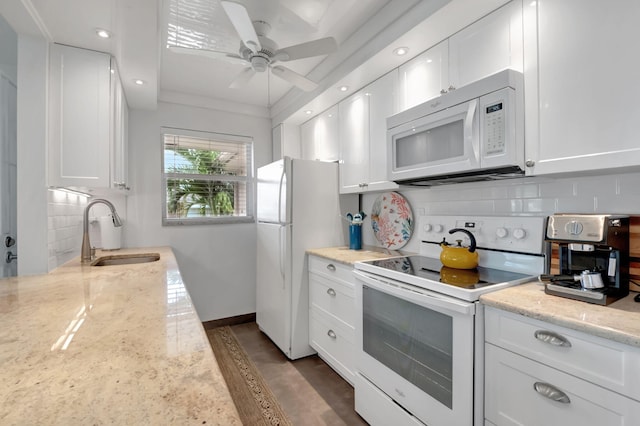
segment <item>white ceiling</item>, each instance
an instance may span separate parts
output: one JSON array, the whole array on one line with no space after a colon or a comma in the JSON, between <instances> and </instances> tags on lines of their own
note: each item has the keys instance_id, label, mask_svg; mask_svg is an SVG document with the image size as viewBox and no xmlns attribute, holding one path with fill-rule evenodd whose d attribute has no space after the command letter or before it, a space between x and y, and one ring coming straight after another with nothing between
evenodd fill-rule
<instances>
[{"instance_id":1,"label":"white ceiling","mask_svg":"<svg viewBox=\"0 0 640 426\"><path fill-rule=\"evenodd\" d=\"M198 11L197 19L202 21L202 29L209 33L209 44L203 47L236 53L240 45L240 39L217 0L1 0L0 11L19 33L44 32L50 41L111 53L116 57L130 107L135 108L153 109L163 93L188 95L266 108L292 89L292 85L269 73L259 73L243 88L231 89L227 86L244 66L204 57L175 53L166 49L170 7L192 7ZM332 35L339 45L391 0L236 0L245 5L252 20L264 20L272 26L269 37L284 47ZM327 56L286 62L288 68L305 75ZM107 40L97 38L95 28L108 29L114 36ZM26 10L39 28L26 24L18 12ZM133 83L135 79L142 79L146 83L142 88ZM413 3L417 0L395 0Z\"/></svg>"},{"instance_id":2,"label":"white ceiling","mask_svg":"<svg viewBox=\"0 0 640 426\"><path fill-rule=\"evenodd\" d=\"M266 73L257 73L245 88L231 89L227 86L244 66L225 62L221 60L172 52L166 49L170 7L185 7L186 1L199 12L194 16L206 41L202 46L209 49L236 52L240 45L240 40L218 0L0 0L0 13L19 34L43 35L50 41L111 53L116 57L130 108L155 109L158 99L218 108L272 118L276 121L293 120L298 123L309 118L300 115L303 109L312 108L317 113L395 67L480 16L480 11L493 9L508 0L348 0L235 0L245 5L251 19L267 21L272 27L269 37L284 47L330 36L338 42L338 50L330 55L285 62L287 67L318 83L318 88L311 92L304 92L279 78ZM398 45L411 46L411 53L406 58L393 56L390 51ZM96 27L111 30L114 36L106 41L95 36ZM351 91L344 93L335 90L341 84L349 84ZM141 86L134 85L134 79L143 79L146 84Z\"/></svg>"}]
</instances>

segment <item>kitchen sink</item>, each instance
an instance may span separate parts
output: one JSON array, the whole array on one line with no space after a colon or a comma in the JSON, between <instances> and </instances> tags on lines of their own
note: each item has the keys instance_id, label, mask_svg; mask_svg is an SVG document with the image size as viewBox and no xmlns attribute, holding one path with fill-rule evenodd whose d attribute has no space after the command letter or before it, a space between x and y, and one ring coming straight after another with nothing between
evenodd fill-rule
<instances>
[{"instance_id":1,"label":"kitchen sink","mask_svg":"<svg viewBox=\"0 0 640 426\"><path fill-rule=\"evenodd\" d=\"M135 254L109 255L100 257L95 260L90 264L93 266L101 266L124 265L143 263L149 263L157 261L161 258L159 253L137 253Z\"/></svg>"}]
</instances>

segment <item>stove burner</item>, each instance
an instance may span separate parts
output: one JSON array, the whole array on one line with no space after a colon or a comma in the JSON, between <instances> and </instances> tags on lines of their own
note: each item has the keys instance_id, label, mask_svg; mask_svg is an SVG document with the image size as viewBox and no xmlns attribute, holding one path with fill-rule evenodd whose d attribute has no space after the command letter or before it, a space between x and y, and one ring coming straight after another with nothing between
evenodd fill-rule
<instances>
[{"instance_id":1,"label":"stove burner","mask_svg":"<svg viewBox=\"0 0 640 426\"><path fill-rule=\"evenodd\" d=\"M480 266L471 270L465 270L445 267L439 260L423 256L407 256L396 258L370 261L365 263L388 270L402 273L447 285L469 290L482 288L501 283L519 280L529 277L528 275L493 269Z\"/></svg>"}]
</instances>

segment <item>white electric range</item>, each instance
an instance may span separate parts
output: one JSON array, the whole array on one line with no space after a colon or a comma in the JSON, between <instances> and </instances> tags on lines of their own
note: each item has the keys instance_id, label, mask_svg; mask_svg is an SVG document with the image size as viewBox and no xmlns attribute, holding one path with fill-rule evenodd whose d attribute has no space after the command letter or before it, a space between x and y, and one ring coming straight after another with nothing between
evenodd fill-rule
<instances>
[{"instance_id":1,"label":"white electric range","mask_svg":"<svg viewBox=\"0 0 640 426\"><path fill-rule=\"evenodd\" d=\"M480 295L533 280L548 269L548 246L544 241L545 217L431 216L420 218L414 237L420 239L420 255L355 263L357 312L356 341L358 356L355 395L357 412L372 425L399 424L460 425L482 424L484 352L483 310L478 301ZM469 245L469 238L461 232L450 235L448 231L456 228L468 230L475 238L479 257L477 269L460 270L444 267L439 259L443 237L450 243L462 238L464 245Z\"/></svg>"}]
</instances>

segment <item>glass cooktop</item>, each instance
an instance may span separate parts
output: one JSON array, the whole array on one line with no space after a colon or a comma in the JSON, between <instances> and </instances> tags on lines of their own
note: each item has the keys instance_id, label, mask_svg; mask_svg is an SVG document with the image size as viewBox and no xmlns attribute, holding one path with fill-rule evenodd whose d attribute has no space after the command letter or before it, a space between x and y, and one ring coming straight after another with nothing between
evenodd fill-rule
<instances>
[{"instance_id":1,"label":"glass cooktop","mask_svg":"<svg viewBox=\"0 0 640 426\"><path fill-rule=\"evenodd\" d=\"M439 260L423 256L407 256L405 257L368 261L363 263L396 273L408 274L412 277L420 278L470 290L482 288L497 284L518 281L528 278L530 275L488 268L480 266L474 269L469 270L450 268L443 266Z\"/></svg>"}]
</instances>

